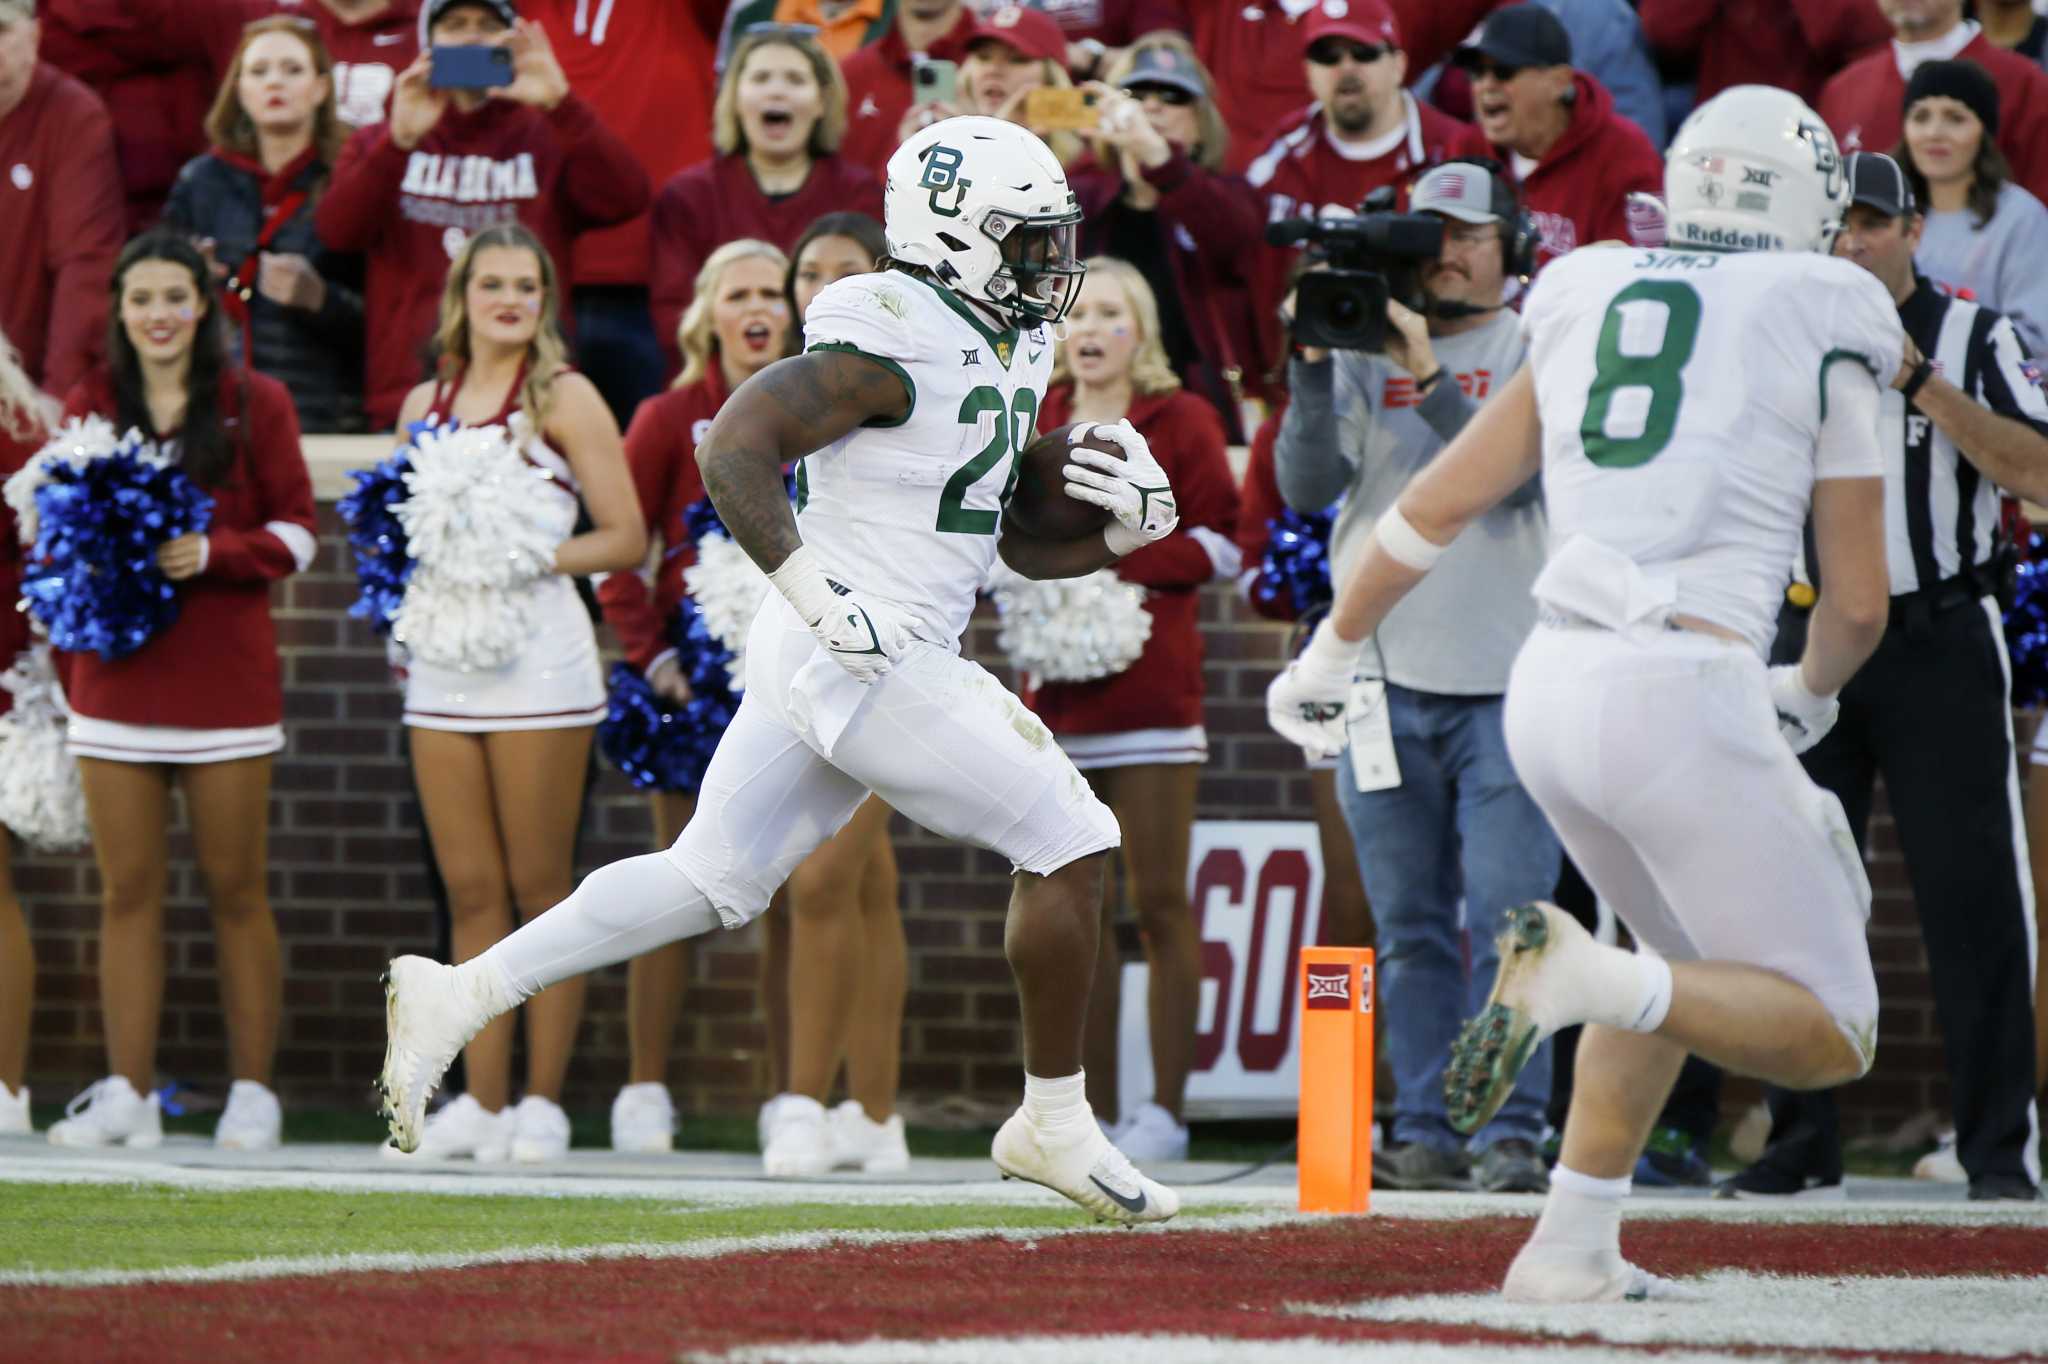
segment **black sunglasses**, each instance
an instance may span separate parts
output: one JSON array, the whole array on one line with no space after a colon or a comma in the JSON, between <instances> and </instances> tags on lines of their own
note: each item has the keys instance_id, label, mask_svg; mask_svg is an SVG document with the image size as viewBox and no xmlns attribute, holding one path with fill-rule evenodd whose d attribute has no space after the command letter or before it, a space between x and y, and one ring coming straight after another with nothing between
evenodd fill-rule
<instances>
[{"instance_id":1,"label":"black sunglasses","mask_svg":"<svg viewBox=\"0 0 2048 1364\"><path fill-rule=\"evenodd\" d=\"M1375 63L1394 49L1388 46L1360 44L1341 40L1323 40L1314 44L1307 53L1307 59L1318 66L1336 66L1346 55L1360 64L1369 65Z\"/></svg>"},{"instance_id":2,"label":"black sunglasses","mask_svg":"<svg viewBox=\"0 0 2048 1364\"><path fill-rule=\"evenodd\" d=\"M1186 90L1176 86L1140 83L1126 86L1125 90L1130 96L1141 101L1155 97L1167 106L1182 107L1195 103L1196 96Z\"/></svg>"},{"instance_id":3,"label":"black sunglasses","mask_svg":"<svg viewBox=\"0 0 2048 1364\"><path fill-rule=\"evenodd\" d=\"M1504 83L1513 81L1525 68L1497 63L1482 58L1467 64L1467 70L1474 79L1489 75Z\"/></svg>"}]
</instances>

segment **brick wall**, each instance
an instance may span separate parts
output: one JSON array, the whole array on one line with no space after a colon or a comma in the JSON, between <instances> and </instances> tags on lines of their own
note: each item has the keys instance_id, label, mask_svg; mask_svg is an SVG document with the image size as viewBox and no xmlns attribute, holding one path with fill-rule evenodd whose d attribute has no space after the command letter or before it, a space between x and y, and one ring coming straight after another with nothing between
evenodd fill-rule
<instances>
[{"instance_id":1,"label":"brick wall","mask_svg":"<svg viewBox=\"0 0 2048 1364\"><path fill-rule=\"evenodd\" d=\"M284 942L287 977L278 1082L290 1103L364 1106L382 1055L383 1021L377 974L390 954L433 950L435 931L415 804L399 749L399 697L386 672L381 642L344 614L355 588L331 507L323 507L318 561L283 587L277 613L285 659L288 748L277 764L272 810L270 888ZM995 1099L1016 1092L1017 1010L1001 948L1008 878L1003 859L938 840L898 818L896 830L911 967L903 1074L906 1093L932 1099L961 1091ZM1202 817L1309 819L1309 790L1297 754L1264 726L1262 692L1284 649L1284 630L1252 617L1223 589L1205 595L1212 761L1200 792ZM40 968L29 1082L45 1099L67 1094L104 1072L96 989L96 878L88 856L18 855L15 874L33 926ZM1850 1096L1851 1122L1895 1118L1947 1099L1921 947L1895 839L1885 821L1875 835L1873 943L1884 1002L1878 1070ZM698 941L672 1081L687 1112L746 1112L764 1094L765 1062L753 1005L757 929ZM224 1039L207 914L183 835L175 840L160 1070L205 1090L223 1089ZM569 1096L572 1106L603 1107L625 1074L624 970L617 966L594 981ZM578 870L649 849L648 802L606 768L591 799ZM986 607L970 633L970 652L997 665Z\"/></svg>"}]
</instances>

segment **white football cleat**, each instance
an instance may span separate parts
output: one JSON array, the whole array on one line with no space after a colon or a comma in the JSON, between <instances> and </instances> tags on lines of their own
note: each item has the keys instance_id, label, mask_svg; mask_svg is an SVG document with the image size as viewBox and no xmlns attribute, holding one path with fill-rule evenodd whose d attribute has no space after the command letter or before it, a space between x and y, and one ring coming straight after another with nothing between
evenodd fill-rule
<instances>
[{"instance_id":1,"label":"white football cleat","mask_svg":"<svg viewBox=\"0 0 2048 1364\"><path fill-rule=\"evenodd\" d=\"M279 1100L270 1088L256 1081L238 1080L232 1084L226 1105L214 1133L214 1145L219 1149L252 1152L276 1149L281 1143L282 1112Z\"/></svg>"},{"instance_id":2,"label":"white football cleat","mask_svg":"<svg viewBox=\"0 0 2048 1364\"><path fill-rule=\"evenodd\" d=\"M1650 1273L1629 1263L1615 1250L1592 1251L1545 1244L1526 1243L1511 1265L1501 1291L1507 1301L1536 1304L1549 1303L1664 1301L1703 1301L1708 1296L1688 1286Z\"/></svg>"},{"instance_id":3,"label":"white football cleat","mask_svg":"<svg viewBox=\"0 0 2048 1364\"><path fill-rule=\"evenodd\" d=\"M394 1144L401 1153L411 1153L421 1145L426 1106L447 1069L469 1040L494 1016L483 1001L475 999L457 982L456 969L416 955L392 959L384 978L387 1007L387 1048L378 1086Z\"/></svg>"},{"instance_id":4,"label":"white football cleat","mask_svg":"<svg viewBox=\"0 0 2048 1364\"><path fill-rule=\"evenodd\" d=\"M1183 1161L1187 1159L1189 1144L1188 1128L1160 1105L1149 1101L1139 1107L1128 1123L1117 1130L1112 1140L1128 1159L1149 1163L1164 1161Z\"/></svg>"},{"instance_id":5,"label":"white football cleat","mask_svg":"<svg viewBox=\"0 0 2048 1364\"><path fill-rule=\"evenodd\" d=\"M619 1152L643 1154L665 1153L673 1151L677 1130L677 1116L670 1093L664 1083L644 1082L622 1086L611 1107L610 1124L612 1149Z\"/></svg>"},{"instance_id":6,"label":"white football cleat","mask_svg":"<svg viewBox=\"0 0 2048 1364\"><path fill-rule=\"evenodd\" d=\"M163 1139L160 1104L157 1094L139 1095L124 1076L109 1076L93 1084L66 1105L66 1117L51 1126L46 1136L53 1145L76 1147L98 1147L116 1143L139 1149L159 1147Z\"/></svg>"},{"instance_id":7,"label":"white football cleat","mask_svg":"<svg viewBox=\"0 0 2048 1364\"><path fill-rule=\"evenodd\" d=\"M1453 1045L1443 1079L1448 1121L1457 1132L1470 1134L1485 1126L1511 1094L1518 1074L1541 1042L1562 1027L1583 1020L1571 1001L1584 999L1589 988L1586 953L1600 949L1581 924L1556 906L1539 902L1508 909L1497 943L1499 963L1491 995L1482 1011L1466 1022Z\"/></svg>"},{"instance_id":8,"label":"white football cleat","mask_svg":"<svg viewBox=\"0 0 2048 1364\"><path fill-rule=\"evenodd\" d=\"M419 1144L412 1153L403 1152L390 1141L382 1148L384 1155L404 1160L432 1160L470 1158L480 1164L501 1163L509 1159L514 1128L514 1110L510 1107L492 1113L466 1093L457 1095L424 1120Z\"/></svg>"},{"instance_id":9,"label":"white football cleat","mask_svg":"<svg viewBox=\"0 0 2048 1364\"><path fill-rule=\"evenodd\" d=\"M11 1091L4 1083L0 1083L0 1136L29 1134L33 1131L31 1117L29 1088L25 1085L18 1091Z\"/></svg>"},{"instance_id":10,"label":"white football cleat","mask_svg":"<svg viewBox=\"0 0 2048 1364\"><path fill-rule=\"evenodd\" d=\"M857 1169L867 1173L900 1173L908 1169L910 1161L901 1113L893 1113L886 1121L876 1122L868 1117L863 1106L856 1100L848 1099L830 1111L829 1120L833 1169Z\"/></svg>"},{"instance_id":11,"label":"white football cleat","mask_svg":"<svg viewBox=\"0 0 2048 1364\"><path fill-rule=\"evenodd\" d=\"M1174 1191L1144 1176L1102 1133L1092 1118L1083 1123L1080 1139L1059 1146L1046 1143L1022 1106L1004 1124L994 1139L992 1158L1004 1177L1030 1181L1062 1194L1102 1220L1131 1224L1170 1220L1179 1210L1179 1199Z\"/></svg>"},{"instance_id":12,"label":"white football cleat","mask_svg":"<svg viewBox=\"0 0 2048 1364\"><path fill-rule=\"evenodd\" d=\"M781 1096L771 1121L762 1157L764 1174L773 1177L816 1177L828 1173L833 1165L833 1145L829 1119L825 1109L817 1100L797 1093Z\"/></svg>"},{"instance_id":13,"label":"white football cleat","mask_svg":"<svg viewBox=\"0 0 2048 1364\"><path fill-rule=\"evenodd\" d=\"M570 1124L565 1112L558 1104L542 1096L528 1095L510 1110L512 1118L511 1159L523 1163L540 1163L560 1159L567 1154L570 1143Z\"/></svg>"}]
</instances>

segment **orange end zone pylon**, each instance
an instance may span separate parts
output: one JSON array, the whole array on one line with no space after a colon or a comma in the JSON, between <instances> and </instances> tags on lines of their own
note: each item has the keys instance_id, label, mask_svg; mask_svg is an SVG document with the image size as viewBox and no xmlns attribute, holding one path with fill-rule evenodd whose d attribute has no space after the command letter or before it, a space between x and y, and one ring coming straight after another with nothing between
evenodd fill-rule
<instances>
[{"instance_id":1,"label":"orange end zone pylon","mask_svg":"<svg viewBox=\"0 0 2048 1364\"><path fill-rule=\"evenodd\" d=\"M1301 1043L1298 1121L1298 1208L1305 1212L1365 1212L1370 1210L1374 1061L1373 996L1374 954L1371 949L1311 947L1302 950L1299 970Z\"/></svg>"}]
</instances>

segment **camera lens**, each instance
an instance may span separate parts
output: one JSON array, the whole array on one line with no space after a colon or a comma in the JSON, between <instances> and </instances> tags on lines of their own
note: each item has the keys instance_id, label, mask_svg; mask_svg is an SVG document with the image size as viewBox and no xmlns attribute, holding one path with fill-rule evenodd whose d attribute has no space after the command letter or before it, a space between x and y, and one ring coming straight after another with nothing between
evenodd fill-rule
<instances>
[{"instance_id":1,"label":"camera lens","mask_svg":"<svg viewBox=\"0 0 2048 1364\"><path fill-rule=\"evenodd\" d=\"M1343 292L1335 294L1330 298L1327 314L1329 322L1340 329L1350 330L1362 321L1363 311L1359 297L1353 293Z\"/></svg>"}]
</instances>

